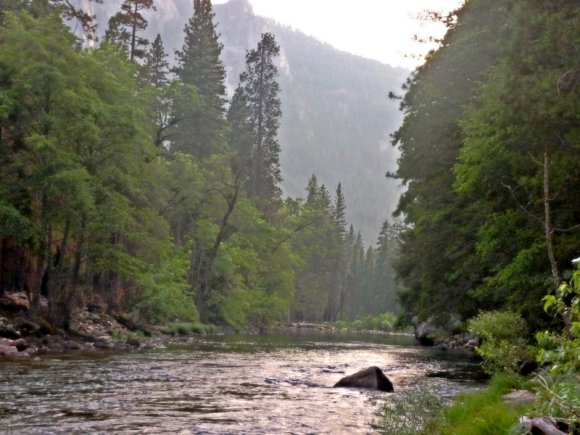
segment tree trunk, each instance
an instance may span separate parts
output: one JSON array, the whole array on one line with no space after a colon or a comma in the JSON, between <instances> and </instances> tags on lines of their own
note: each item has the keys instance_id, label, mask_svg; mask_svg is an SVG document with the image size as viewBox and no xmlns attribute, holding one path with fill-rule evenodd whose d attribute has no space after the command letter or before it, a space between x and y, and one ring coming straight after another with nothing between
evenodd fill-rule
<instances>
[{"instance_id":1,"label":"tree trunk","mask_svg":"<svg viewBox=\"0 0 580 435\"><path fill-rule=\"evenodd\" d=\"M548 148L544 147L543 174L543 191L544 213L544 219L545 235L548 258L550 262L552 278L555 289L560 285L561 279L554 253L553 242L553 230L551 218L550 192L549 177L549 155Z\"/></svg>"},{"instance_id":2,"label":"tree trunk","mask_svg":"<svg viewBox=\"0 0 580 435\"><path fill-rule=\"evenodd\" d=\"M551 202L549 186L549 155L548 148L544 147L543 174L543 191L544 213L544 222L546 243L547 251L550 263L553 283L555 289L558 289L561 283L561 277L559 273L558 266L555 257L553 243L553 230L551 218L551 209L550 202ZM567 309L562 314L562 319L566 327L566 330L570 333L572 318ZM557 296L561 299L561 295L557 291Z\"/></svg>"},{"instance_id":3,"label":"tree trunk","mask_svg":"<svg viewBox=\"0 0 580 435\"><path fill-rule=\"evenodd\" d=\"M40 211L40 232L38 253L34 262L32 270L33 275L30 286L31 298L31 311L36 314L40 308L40 304L41 288L45 271L45 267L47 260L50 247L47 242L47 227L48 227L46 215L47 197L46 193L43 193L41 198Z\"/></svg>"},{"instance_id":4,"label":"tree trunk","mask_svg":"<svg viewBox=\"0 0 580 435\"><path fill-rule=\"evenodd\" d=\"M228 197L224 196L228 207L221 221L220 228L212 247L205 257L205 261L201 260L200 269L197 278L197 292L196 305L202 321L207 320L206 315L205 305L209 297L210 288L209 285L214 264L220 247L226 236L226 232L230 216L231 216L237 203L241 181L238 177L238 173L234 175L236 176L234 191L232 195Z\"/></svg>"},{"instance_id":5,"label":"tree trunk","mask_svg":"<svg viewBox=\"0 0 580 435\"><path fill-rule=\"evenodd\" d=\"M52 279L49 287L49 320L55 325L68 329L71 307L69 306L70 298L68 294L70 290L67 281L68 281L65 270L66 254L71 223L67 218L63 232L63 237L60 245L58 249L57 263L54 270Z\"/></svg>"},{"instance_id":6,"label":"tree trunk","mask_svg":"<svg viewBox=\"0 0 580 435\"><path fill-rule=\"evenodd\" d=\"M135 5L134 16L132 24L131 46L130 49L130 61L133 62L134 60L135 51L136 39L136 25L137 27L136 20L136 16L138 12L138 7L136 3Z\"/></svg>"}]
</instances>

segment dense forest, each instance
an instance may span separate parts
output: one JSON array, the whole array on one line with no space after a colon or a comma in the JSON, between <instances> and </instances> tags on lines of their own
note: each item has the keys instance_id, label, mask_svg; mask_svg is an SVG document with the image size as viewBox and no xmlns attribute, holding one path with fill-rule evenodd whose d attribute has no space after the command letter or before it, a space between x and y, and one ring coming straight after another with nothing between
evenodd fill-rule
<instances>
[{"instance_id":1,"label":"dense forest","mask_svg":"<svg viewBox=\"0 0 580 435\"><path fill-rule=\"evenodd\" d=\"M278 133L283 194L302 198L305 194L305 182L314 172L320 182L335 188L340 181L349 205L346 211L347 220L360 230L365 244L375 244L383 219L394 211L400 192L397 180L385 180L383 176L386 171L395 169L397 153L388 143L389 136L400 124L402 118L397 102L387 99L389 91L398 88L408 75L408 70L396 68L338 50L296 30L255 14L249 0L230 0L226 3L213 4L218 39L223 46L220 56L226 71L226 94L231 97L238 83L239 74L245 70L245 52L258 44L262 33L272 33L280 47L280 54L274 59L279 71L280 97L283 115ZM192 12L192 0L172 0L155 3L156 11L144 10L143 15L149 23L140 35L153 41L158 33L162 36L166 53L173 53L183 46L183 29ZM72 4L94 13L98 22L105 24L97 26L96 33L100 38L104 37L108 20L119 8L120 0L99 3L70 0ZM80 27L72 23L71 27L82 38ZM171 67L175 65L175 57L170 55L167 59Z\"/></svg>"},{"instance_id":2,"label":"dense forest","mask_svg":"<svg viewBox=\"0 0 580 435\"><path fill-rule=\"evenodd\" d=\"M365 315L398 310L399 302L407 314L445 323L450 317L471 318L482 310L507 309L520 313L533 329L558 323L542 309L541 298L571 276L580 241L578 182L580 175L578 12L574 1L471 0L444 19L449 29L439 46L408 79L399 98L404 121L391 140L401 153L397 170L387 176L401 180L406 187L392 221L385 221L375 247L365 247L360 232L347 223L344 184L328 189L315 174L304 181L305 199L282 196L279 132L282 115L277 57L281 49L275 37L267 32L247 54L244 69L231 99L226 90L226 74L211 1L196 1L174 59L164 50L163 35L147 41L145 12L155 14L154 1L127 0L106 24L60 0L32 2L14 0L2 3L0 42L0 161L3 176L0 180L0 292L26 291L36 312L47 297L51 321L65 326L73 310L90 302L133 313L153 322L194 319L237 327L269 325L280 320L323 321L352 320ZM71 31L72 23L83 30L85 45ZM107 27L103 38L96 40L98 26Z\"/></svg>"},{"instance_id":3,"label":"dense forest","mask_svg":"<svg viewBox=\"0 0 580 435\"><path fill-rule=\"evenodd\" d=\"M156 13L154 0L126 0L107 23L101 23L71 2L59 0L34 1L12 0L0 4L0 266L0 294L21 290L29 296L31 314L46 311L51 322L66 329L75 310L91 303L132 314L150 322L200 321L236 327L261 327L285 320L332 321L398 309L391 261L399 246L395 227L385 221L376 248L364 246L360 233L346 222L347 203L340 182L332 192L313 175L305 181L306 199L282 197L278 133L282 116L276 59L281 49L271 33L263 33L256 46L246 52L246 63L232 98L228 98L214 12L210 0L197 0L182 34L182 43L174 59L164 49L163 34L148 41L146 13ZM82 29L87 44L73 34L71 28ZM106 26L104 37L96 39L98 28Z\"/></svg>"},{"instance_id":4,"label":"dense forest","mask_svg":"<svg viewBox=\"0 0 580 435\"><path fill-rule=\"evenodd\" d=\"M405 221L400 254L395 266L404 284L401 300L407 312L438 318L443 322L453 313L467 319L482 310L512 310L521 314L533 328L547 326L552 318L542 310L542 297L570 278L574 267L571 261L580 254L580 30L578 2L566 0L546 1L472 0L444 19L450 28L437 51L431 53L405 84L401 107L405 115L404 123L393 136L393 143L402 150L398 168L391 176L401 179L407 188L398 205L397 212Z\"/></svg>"}]
</instances>

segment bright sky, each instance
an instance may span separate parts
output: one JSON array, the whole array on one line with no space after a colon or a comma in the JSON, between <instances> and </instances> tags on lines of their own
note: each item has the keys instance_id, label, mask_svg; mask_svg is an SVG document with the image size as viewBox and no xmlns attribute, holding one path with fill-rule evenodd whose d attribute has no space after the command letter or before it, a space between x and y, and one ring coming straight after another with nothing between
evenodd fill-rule
<instances>
[{"instance_id":1,"label":"bright sky","mask_svg":"<svg viewBox=\"0 0 580 435\"><path fill-rule=\"evenodd\" d=\"M439 24L422 22L416 17L426 10L449 11L458 7L463 0L251 0L255 14L271 18L282 24L288 25L331 45L338 49L393 65L413 68L421 63L421 59L412 59L409 55L423 55L434 45L420 44L413 41L413 35L441 37L444 33L444 27ZM215 0L216 3L223 3L227 0Z\"/></svg>"}]
</instances>

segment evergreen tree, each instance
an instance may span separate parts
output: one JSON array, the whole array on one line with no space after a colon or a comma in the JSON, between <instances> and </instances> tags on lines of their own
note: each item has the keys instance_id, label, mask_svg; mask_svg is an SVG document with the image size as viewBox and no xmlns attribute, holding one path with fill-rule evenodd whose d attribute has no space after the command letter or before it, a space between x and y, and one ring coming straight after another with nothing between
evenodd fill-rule
<instances>
[{"instance_id":1,"label":"evergreen tree","mask_svg":"<svg viewBox=\"0 0 580 435\"><path fill-rule=\"evenodd\" d=\"M329 295L332 284L334 233L334 223L332 219L332 204L330 196L324 185L319 186L316 176L312 175L308 182L308 195L301 218L311 224L305 225L303 231L299 232L293 242L295 251L303 261L303 265L297 274L296 281L296 293L291 309L294 320L320 322L327 316Z\"/></svg>"},{"instance_id":2,"label":"evergreen tree","mask_svg":"<svg viewBox=\"0 0 580 435\"><path fill-rule=\"evenodd\" d=\"M226 147L224 134L225 126L224 116L226 96L225 83L225 69L220 57L222 46L219 42L210 0L194 0L194 14L184 28L185 37L182 51L176 51L177 66L174 70L184 84L196 86L204 107L180 125L180 137L175 145L175 149L190 153L201 158L205 158L216 152L224 151Z\"/></svg>"},{"instance_id":3,"label":"evergreen tree","mask_svg":"<svg viewBox=\"0 0 580 435\"><path fill-rule=\"evenodd\" d=\"M318 187L318 182L317 178L315 174L312 174L312 175L308 181L307 188L306 186L307 195L306 204L313 205L316 200L318 193L319 185Z\"/></svg>"},{"instance_id":4,"label":"evergreen tree","mask_svg":"<svg viewBox=\"0 0 580 435\"><path fill-rule=\"evenodd\" d=\"M394 229L386 219L382 226L378 237L375 255L374 282L373 292L375 295L375 301L376 313L387 312L385 311L394 312L399 311L399 306L395 283L395 272L392 263L395 260L397 252L396 247L397 242Z\"/></svg>"},{"instance_id":5,"label":"evergreen tree","mask_svg":"<svg viewBox=\"0 0 580 435\"><path fill-rule=\"evenodd\" d=\"M568 260L576 255L580 240L580 213L577 190L580 167L580 129L577 121L580 110L580 76L577 47L564 41L578 40L580 13L574 1L556 0L549 3L539 2L521 3L514 6L509 16L510 24L500 62L492 68L470 109L466 111L462 124L465 141L455 168L457 191L466 197L475 198L477 207L486 212L477 233L477 262L485 272L485 278L470 292L480 304L487 303L495 307L518 307L531 322L538 323L543 314L538 303L547 287L558 288L567 267Z\"/></svg>"},{"instance_id":6,"label":"evergreen tree","mask_svg":"<svg viewBox=\"0 0 580 435\"><path fill-rule=\"evenodd\" d=\"M337 319L343 319L345 311L347 284L347 269L348 249L346 243L346 204L342 189L340 182L337 187L335 199L332 211L332 216L335 228L334 227L336 243L335 244L336 250L335 254L334 277L334 288L332 289L334 301L332 303L335 307L333 317Z\"/></svg>"},{"instance_id":7,"label":"evergreen tree","mask_svg":"<svg viewBox=\"0 0 580 435\"><path fill-rule=\"evenodd\" d=\"M336 191L336 195L335 202L333 210L333 216L336 227L338 237L342 244L345 239L347 233L346 230L346 204L344 196L342 190L341 183L339 183Z\"/></svg>"},{"instance_id":8,"label":"evergreen tree","mask_svg":"<svg viewBox=\"0 0 580 435\"><path fill-rule=\"evenodd\" d=\"M201 101L196 88L191 85L185 85L179 80L169 80L169 65L166 59L167 55L164 50L163 43L159 33L153 43L147 55L146 62L142 71L144 80L152 86L150 101L150 107L153 119L155 123L154 140L155 145L164 153L170 149L178 136L178 126L181 121L186 122L197 114L201 110Z\"/></svg>"},{"instance_id":9,"label":"evergreen tree","mask_svg":"<svg viewBox=\"0 0 580 435\"><path fill-rule=\"evenodd\" d=\"M475 205L473 198L459 196L454 189L453 168L462 145L460 122L466 105L473 97L486 72L498 59L503 39L510 1L478 0L467 3L447 20L453 23L442 41L442 47L427 58L426 63L416 70L405 86L407 91L401 105L405 116L402 126L393 134L393 144L399 146L402 152L396 175L408 188L399 200L396 215L402 215L407 225L401 236L401 254L396 263L397 272L402 278L405 290L401 301L412 314L444 316L453 312L465 315L481 308L469 300L468 292L480 278L474 260L477 230L486 213ZM442 276L442 271L450 271Z\"/></svg>"},{"instance_id":10,"label":"evergreen tree","mask_svg":"<svg viewBox=\"0 0 580 435\"><path fill-rule=\"evenodd\" d=\"M147 39L139 36L138 32L145 30L148 24L141 12L152 9L155 10L154 4L154 0L124 0L121 6L121 10L110 18L107 31L105 36L105 40L121 47L126 51L131 62L145 58L146 54L145 48L150 43Z\"/></svg>"},{"instance_id":11,"label":"evergreen tree","mask_svg":"<svg viewBox=\"0 0 580 435\"><path fill-rule=\"evenodd\" d=\"M111 16L108 22L108 26L104 37L104 41L117 47L128 59L129 55L128 49L130 38L130 34L128 30L124 28L122 22L121 15L122 14L118 13L112 16Z\"/></svg>"},{"instance_id":12,"label":"evergreen tree","mask_svg":"<svg viewBox=\"0 0 580 435\"><path fill-rule=\"evenodd\" d=\"M166 59L167 55L165 52L160 34L158 34L155 39L147 55L145 65L148 82L156 88L160 88L168 83L169 64Z\"/></svg>"},{"instance_id":13,"label":"evergreen tree","mask_svg":"<svg viewBox=\"0 0 580 435\"><path fill-rule=\"evenodd\" d=\"M241 148L237 150L240 154L241 158L246 170L246 188L249 195L257 200L260 208L263 212L271 207L271 203L279 199L281 192L279 185L281 179L279 159L280 147L277 139L277 135L281 114L279 94L279 86L277 82L278 71L274 63L274 57L279 56L279 48L272 34L264 33L256 49L249 51L246 55L246 71L240 75L240 83L233 100L229 118L240 117L244 120L242 125L251 130L251 142L246 144L249 148Z\"/></svg>"}]
</instances>

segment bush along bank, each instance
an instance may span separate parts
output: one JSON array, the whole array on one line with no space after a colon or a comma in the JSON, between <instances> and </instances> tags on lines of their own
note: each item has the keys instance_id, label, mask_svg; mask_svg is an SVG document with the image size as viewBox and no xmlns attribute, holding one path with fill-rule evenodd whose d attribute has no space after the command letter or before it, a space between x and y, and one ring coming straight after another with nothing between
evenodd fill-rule
<instances>
[{"instance_id":1,"label":"bush along bank","mask_svg":"<svg viewBox=\"0 0 580 435\"><path fill-rule=\"evenodd\" d=\"M518 313L507 311L483 312L469 321L467 327L468 333L477 338L476 353L481 357L483 370L491 376L488 388L484 391L460 395L453 404L440 403L442 411L430 412L416 396L425 397L425 392L411 392L397 404L398 412L392 412L393 404L386 404L379 414L377 425L382 433L467 434L515 434L542 433L555 434L580 434L580 267L569 282L562 283L555 293L543 297L544 309L558 319L563 327L560 331L537 331L531 340L524 320ZM400 432L401 419L406 419L409 414L413 416L413 429L409 432Z\"/></svg>"}]
</instances>

